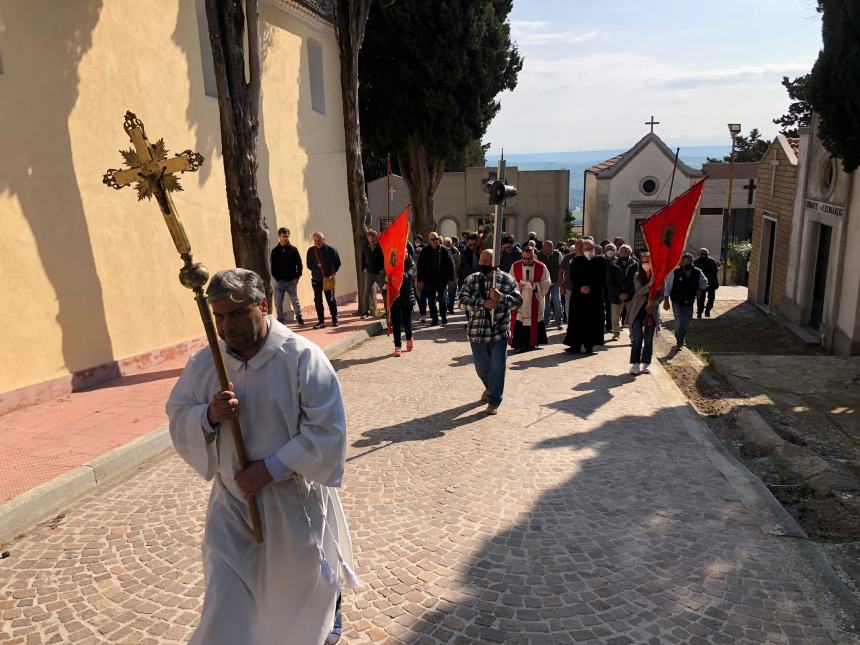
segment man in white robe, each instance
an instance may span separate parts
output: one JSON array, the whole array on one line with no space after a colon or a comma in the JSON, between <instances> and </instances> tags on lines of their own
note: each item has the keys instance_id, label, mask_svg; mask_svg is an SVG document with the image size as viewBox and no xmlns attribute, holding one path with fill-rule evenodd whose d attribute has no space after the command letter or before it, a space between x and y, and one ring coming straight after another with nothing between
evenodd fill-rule
<instances>
[{"instance_id":1,"label":"man in white robe","mask_svg":"<svg viewBox=\"0 0 860 645\"><path fill-rule=\"evenodd\" d=\"M211 280L206 294L214 313L231 388L222 392L208 347L191 358L166 403L171 435L176 451L206 480L214 480L208 504L203 549L205 596L200 622L189 642L193 645L322 645L331 632L340 588L359 584L351 569L351 544L337 491L344 472L346 437L345 416L338 378L322 349L268 316L264 282L258 275L242 268L219 272ZM239 418L249 463L240 473L229 421ZM263 544L255 544L246 498L249 493L255 495L262 520Z\"/></svg>"},{"instance_id":2,"label":"man in white robe","mask_svg":"<svg viewBox=\"0 0 860 645\"><path fill-rule=\"evenodd\" d=\"M536 253L532 247L528 246L522 250L521 260L514 262L511 268L511 274L517 282L523 301L522 305L512 313L512 327L511 344L512 348L526 351L548 342L544 317L545 296L549 291L552 284L550 273L546 265L536 259Z\"/></svg>"}]
</instances>

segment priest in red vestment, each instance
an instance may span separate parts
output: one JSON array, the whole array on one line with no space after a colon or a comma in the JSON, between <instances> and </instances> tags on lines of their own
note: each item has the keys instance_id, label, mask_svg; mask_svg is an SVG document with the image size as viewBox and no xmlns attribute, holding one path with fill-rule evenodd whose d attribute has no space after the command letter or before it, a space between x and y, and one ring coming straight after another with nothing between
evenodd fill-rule
<instances>
[{"instance_id":1,"label":"priest in red vestment","mask_svg":"<svg viewBox=\"0 0 860 645\"><path fill-rule=\"evenodd\" d=\"M552 283L550 273L545 264L536 260L533 247L526 246L522 252L522 259L513 263L511 273L517 283L523 298L523 303L518 310L512 311L512 328L511 344L512 348L526 351L548 342L544 320L544 301Z\"/></svg>"}]
</instances>

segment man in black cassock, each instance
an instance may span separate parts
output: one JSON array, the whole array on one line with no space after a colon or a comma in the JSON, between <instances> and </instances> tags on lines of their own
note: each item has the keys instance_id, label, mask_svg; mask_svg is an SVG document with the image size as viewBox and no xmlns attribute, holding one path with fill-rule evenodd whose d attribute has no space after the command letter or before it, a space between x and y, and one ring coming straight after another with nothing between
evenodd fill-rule
<instances>
[{"instance_id":1,"label":"man in black cassock","mask_svg":"<svg viewBox=\"0 0 860 645\"><path fill-rule=\"evenodd\" d=\"M567 352L577 354L584 348L586 353L592 353L594 345L604 345L604 330L605 320L603 288L606 282L607 264L605 257L595 255L594 250L595 246L592 240L584 239L582 245L583 254L571 261L569 268L570 280L573 286L571 297L570 309L573 314L570 318L564 344L568 346Z\"/></svg>"}]
</instances>

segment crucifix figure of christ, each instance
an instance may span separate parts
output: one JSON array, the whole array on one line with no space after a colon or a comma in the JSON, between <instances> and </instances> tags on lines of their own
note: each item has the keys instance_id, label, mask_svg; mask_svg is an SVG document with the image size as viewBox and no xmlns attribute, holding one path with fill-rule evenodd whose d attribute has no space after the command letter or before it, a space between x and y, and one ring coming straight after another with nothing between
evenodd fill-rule
<instances>
[{"instance_id":1,"label":"crucifix figure of christ","mask_svg":"<svg viewBox=\"0 0 860 645\"><path fill-rule=\"evenodd\" d=\"M180 283L193 291L209 344L222 391L229 390L229 383L210 308L203 290L210 276L205 266L193 260L190 243L169 193L183 190L175 173L195 172L205 160L201 154L188 150L169 158L162 138L152 145L147 139L143 124L134 113L129 111L125 115L123 126L132 143L132 148L120 151L128 168L124 169L108 169L103 178L103 183L114 189L120 189L135 182L139 200L155 197L177 250L184 264L179 273ZM241 470L249 464L238 420L231 420L230 426ZM247 497L256 542L261 544L263 539L258 507L253 497Z\"/></svg>"},{"instance_id":2,"label":"crucifix figure of christ","mask_svg":"<svg viewBox=\"0 0 860 645\"><path fill-rule=\"evenodd\" d=\"M659 124L661 123L654 120L654 116L652 114L650 121L645 123L645 124L650 126L650 132L653 133L654 131L654 126Z\"/></svg>"},{"instance_id":3,"label":"crucifix figure of christ","mask_svg":"<svg viewBox=\"0 0 860 645\"><path fill-rule=\"evenodd\" d=\"M755 178L751 178L748 184L743 186L743 188L748 190L748 205L752 205L754 201L754 193L757 186L755 182Z\"/></svg>"},{"instance_id":4,"label":"crucifix figure of christ","mask_svg":"<svg viewBox=\"0 0 860 645\"><path fill-rule=\"evenodd\" d=\"M772 170L771 174L770 191L770 196L773 197L774 193L775 177L779 163L778 157L775 151L773 159L769 162L771 166Z\"/></svg>"}]
</instances>

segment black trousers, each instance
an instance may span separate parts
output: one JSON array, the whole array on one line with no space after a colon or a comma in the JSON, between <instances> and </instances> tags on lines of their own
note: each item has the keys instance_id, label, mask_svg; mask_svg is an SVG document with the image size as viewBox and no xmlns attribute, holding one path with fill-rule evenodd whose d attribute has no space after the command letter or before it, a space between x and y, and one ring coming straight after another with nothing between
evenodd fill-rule
<instances>
[{"instance_id":1,"label":"black trousers","mask_svg":"<svg viewBox=\"0 0 860 645\"><path fill-rule=\"evenodd\" d=\"M316 282L312 281L312 286L314 293L314 299L316 311L320 323L325 321L323 298L324 295L333 321L337 320L337 306L334 291L323 291L322 285Z\"/></svg>"},{"instance_id":2,"label":"black trousers","mask_svg":"<svg viewBox=\"0 0 860 645\"><path fill-rule=\"evenodd\" d=\"M697 298L697 314L702 314L704 306L704 311L710 312L714 305L716 288L710 286L707 290L700 292ZM705 306L705 300L707 296L707 303Z\"/></svg>"},{"instance_id":3,"label":"black trousers","mask_svg":"<svg viewBox=\"0 0 860 645\"><path fill-rule=\"evenodd\" d=\"M394 344L396 348L401 348L401 335L404 331L407 340L412 340L413 336L412 323L412 311L411 307L393 306L390 311L391 320L394 338Z\"/></svg>"},{"instance_id":4,"label":"black trousers","mask_svg":"<svg viewBox=\"0 0 860 645\"><path fill-rule=\"evenodd\" d=\"M439 320L439 313L441 310L441 318L443 322L447 322L446 285L429 285L425 284L424 288L426 293L430 310L431 320L433 324L438 324Z\"/></svg>"}]
</instances>

